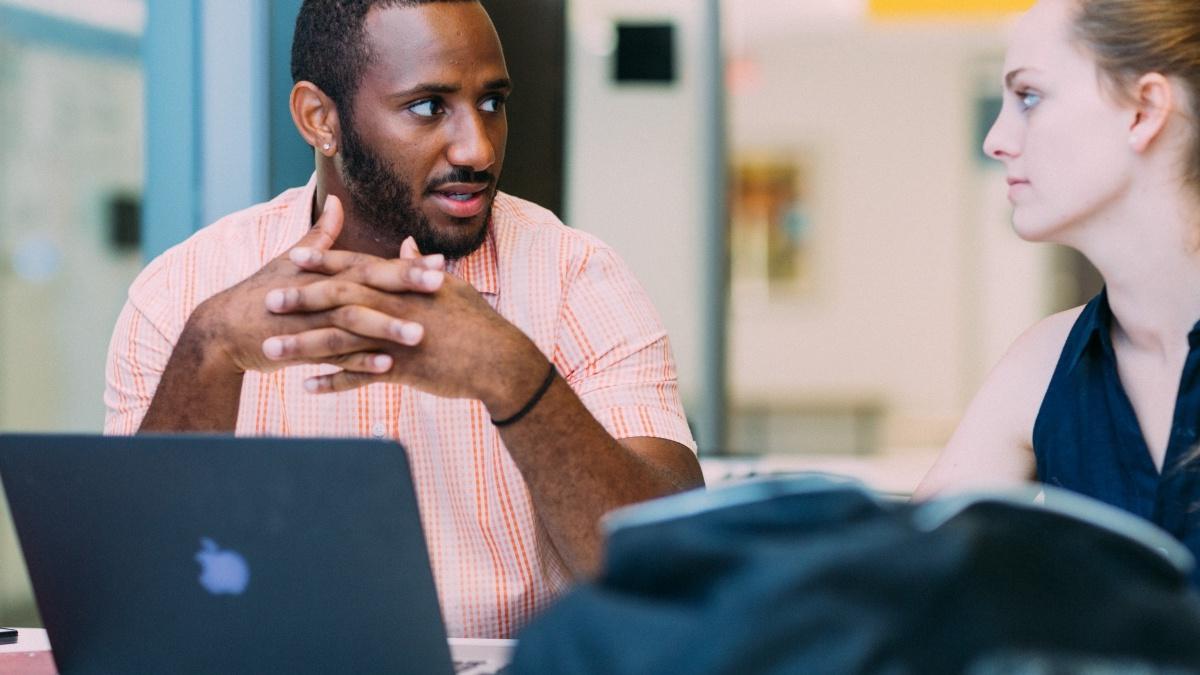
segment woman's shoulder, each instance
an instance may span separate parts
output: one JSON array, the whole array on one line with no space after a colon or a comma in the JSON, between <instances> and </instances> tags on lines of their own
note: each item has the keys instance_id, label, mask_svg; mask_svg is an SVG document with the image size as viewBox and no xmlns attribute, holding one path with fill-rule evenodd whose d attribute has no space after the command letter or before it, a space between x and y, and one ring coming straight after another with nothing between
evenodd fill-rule
<instances>
[{"instance_id":1,"label":"woman's shoulder","mask_svg":"<svg viewBox=\"0 0 1200 675\"><path fill-rule=\"evenodd\" d=\"M982 488L1015 485L1034 478L1035 466L1032 445L1032 433L1036 418L1067 338L1084 308L1078 307L1052 315L1036 323L1015 340L987 377L943 452L915 493L918 498L925 498L948 489Z\"/></svg>"},{"instance_id":2,"label":"woman's shoulder","mask_svg":"<svg viewBox=\"0 0 1200 675\"><path fill-rule=\"evenodd\" d=\"M999 401L1006 401L1010 420L1015 421L1022 440L1031 444L1033 426L1061 357L1067 339L1086 306L1079 306L1046 317L1029 328L1015 340L989 376L985 385Z\"/></svg>"},{"instance_id":3,"label":"woman's shoulder","mask_svg":"<svg viewBox=\"0 0 1200 675\"><path fill-rule=\"evenodd\" d=\"M1012 360L1021 365L1030 366L1039 373L1045 369L1039 366L1055 366L1058 361L1067 339L1086 306L1082 305L1046 317L1027 329L1021 336L1016 339L1006 354L1004 360Z\"/></svg>"}]
</instances>

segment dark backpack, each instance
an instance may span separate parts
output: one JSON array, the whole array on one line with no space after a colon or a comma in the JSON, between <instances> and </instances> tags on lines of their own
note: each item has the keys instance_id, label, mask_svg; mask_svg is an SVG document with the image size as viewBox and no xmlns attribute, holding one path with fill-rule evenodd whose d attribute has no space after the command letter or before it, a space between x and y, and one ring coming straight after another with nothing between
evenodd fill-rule
<instances>
[{"instance_id":1,"label":"dark backpack","mask_svg":"<svg viewBox=\"0 0 1200 675\"><path fill-rule=\"evenodd\" d=\"M743 484L676 496L616 512L607 519L608 539L605 570L597 580L575 588L521 633L511 673L602 674L694 673L698 674L833 673L927 674L1200 673L1200 602L1187 583L1192 555L1168 535L1131 515L1079 496L1048 488L1037 504L1031 495L948 498L918 505L883 501L856 484L812 476Z\"/></svg>"}]
</instances>

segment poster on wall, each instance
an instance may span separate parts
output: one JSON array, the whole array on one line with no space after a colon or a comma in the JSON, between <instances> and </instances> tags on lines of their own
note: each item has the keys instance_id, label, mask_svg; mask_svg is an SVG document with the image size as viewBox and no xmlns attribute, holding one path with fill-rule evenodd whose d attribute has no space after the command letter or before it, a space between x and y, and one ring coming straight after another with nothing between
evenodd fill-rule
<instances>
[{"instance_id":1,"label":"poster on wall","mask_svg":"<svg viewBox=\"0 0 1200 675\"><path fill-rule=\"evenodd\" d=\"M734 295L741 300L769 300L806 297L812 295L815 285L813 170L811 153L778 153L744 152L735 157L731 168L730 233L731 284Z\"/></svg>"}]
</instances>

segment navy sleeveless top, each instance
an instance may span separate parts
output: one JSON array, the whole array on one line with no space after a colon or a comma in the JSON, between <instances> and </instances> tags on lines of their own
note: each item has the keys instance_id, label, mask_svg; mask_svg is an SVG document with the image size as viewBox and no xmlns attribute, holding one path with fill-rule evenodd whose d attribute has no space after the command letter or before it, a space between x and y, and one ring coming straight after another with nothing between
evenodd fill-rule
<instances>
[{"instance_id":1,"label":"navy sleeveless top","mask_svg":"<svg viewBox=\"0 0 1200 675\"><path fill-rule=\"evenodd\" d=\"M1068 336L1032 431L1038 481L1078 492L1141 516L1174 535L1200 559L1200 458L1195 457L1200 416L1200 321L1189 332L1189 353L1181 375L1167 450L1161 475L1153 463L1136 415L1118 376L1116 359L1111 338L1112 315L1104 290L1085 307ZM1192 584L1200 586L1200 568L1192 572Z\"/></svg>"}]
</instances>

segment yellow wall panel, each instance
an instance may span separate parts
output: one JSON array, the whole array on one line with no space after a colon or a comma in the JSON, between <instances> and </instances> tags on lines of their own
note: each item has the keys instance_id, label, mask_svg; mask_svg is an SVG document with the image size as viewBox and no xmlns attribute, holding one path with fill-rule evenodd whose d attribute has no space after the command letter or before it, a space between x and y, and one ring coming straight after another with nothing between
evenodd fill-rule
<instances>
[{"instance_id":1,"label":"yellow wall panel","mask_svg":"<svg viewBox=\"0 0 1200 675\"><path fill-rule=\"evenodd\" d=\"M1034 4L1034 0L869 0L869 11L871 16L877 18L918 18L935 17L968 18L1024 11L1028 9Z\"/></svg>"}]
</instances>

